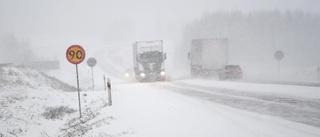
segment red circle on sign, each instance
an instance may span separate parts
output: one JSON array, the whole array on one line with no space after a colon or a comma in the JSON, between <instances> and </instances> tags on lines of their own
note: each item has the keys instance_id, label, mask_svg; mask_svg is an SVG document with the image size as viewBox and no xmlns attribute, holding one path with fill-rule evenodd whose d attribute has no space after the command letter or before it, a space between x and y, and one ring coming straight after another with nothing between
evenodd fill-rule
<instances>
[{"instance_id":1,"label":"red circle on sign","mask_svg":"<svg viewBox=\"0 0 320 137\"><path fill-rule=\"evenodd\" d=\"M79 45L73 45L69 47L66 52L66 57L69 62L73 64L80 64L85 58L85 50Z\"/></svg>"}]
</instances>

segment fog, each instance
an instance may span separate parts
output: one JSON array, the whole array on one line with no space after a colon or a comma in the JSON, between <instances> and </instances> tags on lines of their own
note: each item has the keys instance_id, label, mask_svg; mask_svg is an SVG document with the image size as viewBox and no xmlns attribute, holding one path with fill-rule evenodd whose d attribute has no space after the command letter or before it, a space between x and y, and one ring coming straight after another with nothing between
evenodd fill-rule
<instances>
[{"instance_id":1,"label":"fog","mask_svg":"<svg viewBox=\"0 0 320 137\"><path fill-rule=\"evenodd\" d=\"M56 59L64 59L65 50L72 44L79 44L89 49L111 45L117 43L126 42L129 48L134 41L164 39L164 47L168 54L167 67L173 70L176 64L188 72L187 52L190 47L190 40L194 38L207 37L228 37L230 41L230 63L239 64L249 71L268 70L277 71L277 63L272 54L277 50L284 50L285 56L281 62L282 67L295 68L312 68L320 65L320 57L316 51L320 51L319 16L320 10L318 6L320 2L316 0L266 0L262 1L250 0L226 0L222 1L208 0L100 0L87 1L83 0L54 1L32 0L25 1L21 0L0 0L0 63L29 62L21 59L51 60ZM95 51L88 51L89 56L93 55ZM288 14L294 19L287 20ZM264 35L260 32L271 30ZM264 23L269 20L271 24ZM279 23L285 25L279 27Z\"/></svg>"},{"instance_id":2,"label":"fog","mask_svg":"<svg viewBox=\"0 0 320 137\"><path fill-rule=\"evenodd\" d=\"M282 12L278 10L263 10L246 13L236 10L232 11L223 11L210 13L205 15L201 18L192 22L184 29L183 42L190 47L190 42L192 39L205 38L229 38L229 64L240 64L246 71L251 73L254 77L277 77L278 65L279 61L275 59L274 54L278 49L284 52L284 57L280 62L283 69L283 73L288 73L283 75L290 79L288 75L291 73L306 73L304 72L296 72L300 69L313 69L314 76L316 76L320 58L318 51L320 51L320 42L319 38L320 26L320 16L317 14L311 14L298 11L289 11ZM188 52L188 49L180 48L180 51ZM297 77L297 74L291 74L292 76ZM309 77L313 74L309 75L304 77ZM264 73L262 75L258 73ZM317 77L313 77L315 80Z\"/></svg>"}]
</instances>

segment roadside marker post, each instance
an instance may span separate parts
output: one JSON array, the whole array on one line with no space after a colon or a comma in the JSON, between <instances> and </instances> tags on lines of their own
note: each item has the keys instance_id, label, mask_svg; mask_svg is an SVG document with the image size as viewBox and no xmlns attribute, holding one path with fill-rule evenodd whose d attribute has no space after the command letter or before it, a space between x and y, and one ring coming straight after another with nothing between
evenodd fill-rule
<instances>
[{"instance_id":1,"label":"roadside marker post","mask_svg":"<svg viewBox=\"0 0 320 137\"><path fill-rule=\"evenodd\" d=\"M79 107L80 119L81 117L81 109L80 92L79 83L78 68L78 64L80 64L85 58L85 50L79 45L72 45L67 49L66 53L66 57L69 62L76 65L76 73L77 81L78 95Z\"/></svg>"},{"instance_id":2,"label":"roadside marker post","mask_svg":"<svg viewBox=\"0 0 320 137\"><path fill-rule=\"evenodd\" d=\"M109 78L107 78L107 82L108 92L108 96L109 106L113 105L112 104L111 90L111 83Z\"/></svg>"},{"instance_id":3,"label":"roadside marker post","mask_svg":"<svg viewBox=\"0 0 320 137\"><path fill-rule=\"evenodd\" d=\"M105 75L103 76L104 82L105 91L106 91L108 87L108 101L110 107L112 105L111 90L111 83L109 78L107 78L107 83L106 80Z\"/></svg>"}]
</instances>

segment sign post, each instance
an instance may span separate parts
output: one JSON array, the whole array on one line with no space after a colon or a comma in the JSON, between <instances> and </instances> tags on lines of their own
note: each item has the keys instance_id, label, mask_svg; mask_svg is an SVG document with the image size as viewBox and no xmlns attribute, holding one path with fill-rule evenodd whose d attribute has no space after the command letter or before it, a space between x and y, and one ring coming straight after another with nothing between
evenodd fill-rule
<instances>
[{"instance_id":1,"label":"sign post","mask_svg":"<svg viewBox=\"0 0 320 137\"><path fill-rule=\"evenodd\" d=\"M284 53L281 51L279 50L274 53L274 57L278 60L278 76L280 79L280 60L282 60L284 56Z\"/></svg>"},{"instance_id":2,"label":"sign post","mask_svg":"<svg viewBox=\"0 0 320 137\"><path fill-rule=\"evenodd\" d=\"M92 89L94 92L94 81L93 68L97 63L97 62L95 58L89 58L87 61L88 66L92 67L91 68L92 74Z\"/></svg>"},{"instance_id":3,"label":"sign post","mask_svg":"<svg viewBox=\"0 0 320 137\"><path fill-rule=\"evenodd\" d=\"M318 66L318 81L320 81L320 66Z\"/></svg>"},{"instance_id":4,"label":"sign post","mask_svg":"<svg viewBox=\"0 0 320 137\"><path fill-rule=\"evenodd\" d=\"M66 57L69 62L76 65L76 69L77 83L78 93L79 107L80 119L81 117L81 109L80 92L79 83L78 68L78 64L80 64L85 58L85 50L79 45L72 45L67 49L66 53Z\"/></svg>"}]
</instances>

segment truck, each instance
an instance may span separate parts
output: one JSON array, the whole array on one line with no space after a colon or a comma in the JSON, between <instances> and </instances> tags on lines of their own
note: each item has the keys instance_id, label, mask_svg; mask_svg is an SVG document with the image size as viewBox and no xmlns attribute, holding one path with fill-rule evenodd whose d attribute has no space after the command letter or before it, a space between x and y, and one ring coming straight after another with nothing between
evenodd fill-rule
<instances>
[{"instance_id":1,"label":"truck","mask_svg":"<svg viewBox=\"0 0 320 137\"><path fill-rule=\"evenodd\" d=\"M209 38L207 39L195 39L191 41L191 49L189 53L188 54L188 58L190 61L190 71L192 76L196 77L201 76L201 77L212 76L219 76L219 72L227 65L228 61L228 42L229 42L228 38Z\"/></svg>"},{"instance_id":2,"label":"truck","mask_svg":"<svg viewBox=\"0 0 320 137\"><path fill-rule=\"evenodd\" d=\"M164 61L166 58L166 53L163 53L163 41L161 40L155 40L151 41L142 41L134 42L133 45L133 61L135 77L138 81L142 82L149 81L165 81L166 78L166 74Z\"/></svg>"}]
</instances>

